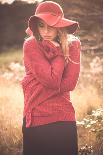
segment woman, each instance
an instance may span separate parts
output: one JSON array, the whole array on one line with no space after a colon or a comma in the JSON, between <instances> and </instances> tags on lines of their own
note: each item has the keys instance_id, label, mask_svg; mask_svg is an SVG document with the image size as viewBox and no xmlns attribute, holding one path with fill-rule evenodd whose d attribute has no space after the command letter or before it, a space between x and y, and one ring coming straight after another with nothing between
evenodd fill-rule
<instances>
[{"instance_id":1,"label":"woman","mask_svg":"<svg viewBox=\"0 0 103 155\"><path fill-rule=\"evenodd\" d=\"M63 11L59 4L51 1L47 1L40 3L36 9L35 14L29 18L28 27L26 31L30 36L29 38L25 40L23 45L24 59L25 70L26 74L22 81L22 85L24 94L24 99L23 138L23 155L78 155L77 132L75 115L75 111L72 104L70 100L70 93L75 87L77 83L79 75L80 69L80 41L73 35L79 27L78 22L66 19L64 16Z\"/></svg>"}]
</instances>

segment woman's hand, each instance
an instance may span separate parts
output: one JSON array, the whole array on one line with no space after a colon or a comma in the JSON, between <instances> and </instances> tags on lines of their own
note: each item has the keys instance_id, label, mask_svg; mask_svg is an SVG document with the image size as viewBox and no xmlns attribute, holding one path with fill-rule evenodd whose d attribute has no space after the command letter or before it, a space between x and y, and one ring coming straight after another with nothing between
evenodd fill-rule
<instances>
[{"instance_id":1,"label":"woman's hand","mask_svg":"<svg viewBox=\"0 0 103 155\"><path fill-rule=\"evenodd\" d=\"M62 29L58 29L58 33L61 44L63 41L65 43L67 40L67 34L68 34L65 28L60 28Z\"/></svg>"},{"instance_id":2,"label":"woman's hand","mask_svg":"<svg viewBox=\"0 0 103 155\"><path fill-rule=\"evenodd\" d=\"M62 29L58 29L58 34L60 41L61 45L64 55L64 56L69 54L69 47L68 34L65 28L60 28Z\"/></svg>"}]
</instances>

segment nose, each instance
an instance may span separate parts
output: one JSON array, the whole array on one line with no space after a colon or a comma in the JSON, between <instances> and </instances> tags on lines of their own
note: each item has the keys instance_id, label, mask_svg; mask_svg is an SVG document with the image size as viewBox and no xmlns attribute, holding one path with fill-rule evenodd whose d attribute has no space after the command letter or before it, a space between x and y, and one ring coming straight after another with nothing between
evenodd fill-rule
<instances>
[{"instance_id":1,"label":"nose","mask_svg":"<svg viewBox=\"0 0 103 155\"><path fill-rule=\"evenodd\" d=\"M45 34L49 32L49 27L46 25L44 28L44 32Z\"/></svg>"}]
</instances>

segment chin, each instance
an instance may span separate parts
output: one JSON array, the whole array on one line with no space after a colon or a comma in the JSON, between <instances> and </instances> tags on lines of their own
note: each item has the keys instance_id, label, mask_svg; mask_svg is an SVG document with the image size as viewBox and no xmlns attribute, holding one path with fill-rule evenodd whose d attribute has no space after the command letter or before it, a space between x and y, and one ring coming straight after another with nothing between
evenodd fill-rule
<instances>
[{"instance_id":1,"label":"chin","mask_svg":"<svg viewBox=\"0 0 103 155\"><path fill-rule=\"evenodd\" d=\"M43 40L53 41L53 39L51 38L43 38Z\"/></svg>"}]
</instances>

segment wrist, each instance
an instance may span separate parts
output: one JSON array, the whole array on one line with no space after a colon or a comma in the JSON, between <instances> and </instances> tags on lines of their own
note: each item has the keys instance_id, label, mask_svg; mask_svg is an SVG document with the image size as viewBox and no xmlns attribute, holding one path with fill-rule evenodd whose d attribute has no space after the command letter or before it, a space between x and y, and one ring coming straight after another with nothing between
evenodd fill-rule
<instances>
[{"instance_id":1,"label":"wrist","mask_svg":"<svg viewBox=\"0 0 103 155\"><path fill-rule=\"evenodd\" d=\"M80 58L76 59L71 58L69 55L64 56L65 58L65 62L68 63L76 64L80 64Z\"/></svg>"}]
</instances>

